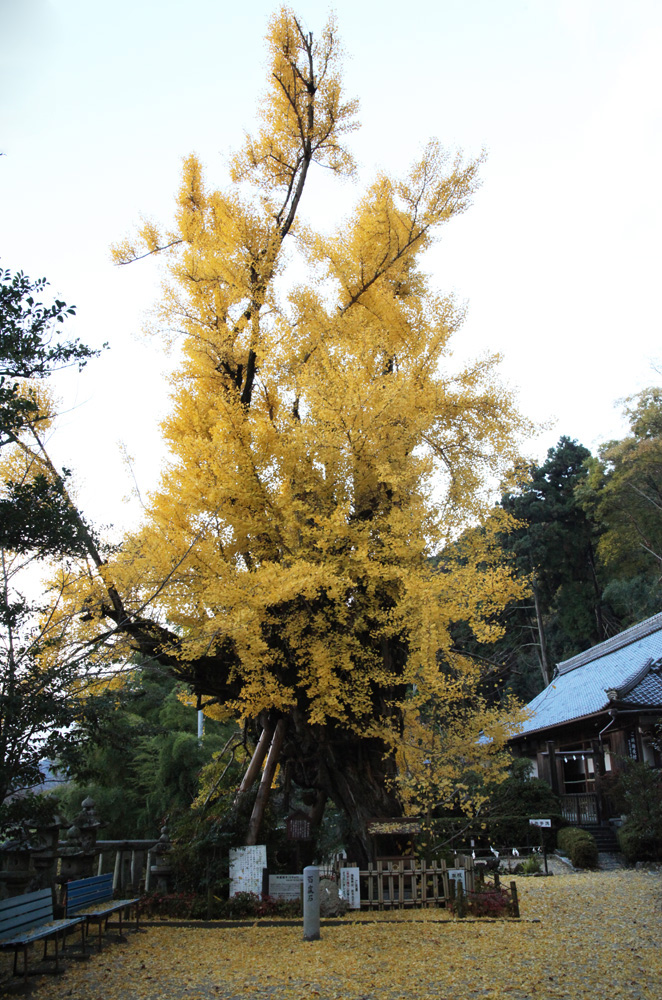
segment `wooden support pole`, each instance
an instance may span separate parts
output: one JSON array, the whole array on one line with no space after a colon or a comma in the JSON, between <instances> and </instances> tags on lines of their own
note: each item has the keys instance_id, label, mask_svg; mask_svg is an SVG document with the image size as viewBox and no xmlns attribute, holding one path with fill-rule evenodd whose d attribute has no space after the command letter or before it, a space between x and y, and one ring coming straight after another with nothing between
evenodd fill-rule
<instances>
[{"instance_id":1,"label":"wooden support pole","mask_svg":"<svg viewBox=\"0 0 662 1000\"><path fill-rule=\"evenodd\" d=\"M262 732L248 767L243 777L235 798L235 804L237 804L244 794L251 788L258 776L263 762L269 748L273 733L273 727L266 725Z\"/></svg>"},{"instance_id":2,"label":"wooden support pole","mask_svg":"<svg viewBox=\"0 0 662 1000\"><path fill-rule=\"evenodd\" d=\"M270 793L271 786L280 755L280 751L285 733L285 723L282 718L277 723L270 746L249 824L246 845L249 846L257 844L257 839Z\"/></svg>"}]
</instances>

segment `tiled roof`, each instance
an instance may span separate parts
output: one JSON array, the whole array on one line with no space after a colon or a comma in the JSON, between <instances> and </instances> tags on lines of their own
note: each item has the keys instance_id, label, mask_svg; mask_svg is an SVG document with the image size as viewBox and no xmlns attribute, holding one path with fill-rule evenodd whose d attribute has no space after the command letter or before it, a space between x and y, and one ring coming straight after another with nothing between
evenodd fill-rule
<instances>
[{"instance_id":1,"label":"tiled roof","mask_svg":"<svg viewBox=\"0 0 662 1000\"><path fill-rule=\"evenodd\" d=\"M651 670L643 680L630 692L626 695L624 699L628 704L646 706L662 706L662 677L658 670Z\"/></svg>"},{"instance_id":2,"label":"tiled roof","mask_svg":"<svg viewBox=\"0 0 662 1000\"><path fill-rule=\"evenodd\" d=\"M524 735L591 715L606 709L615 701L662 707L662 680L656 671L650 672L650 667L662 659L662 613L560 664L550 685L528 704L531 717L522 727L518 735Z\"/></svg>"}]
</instances>

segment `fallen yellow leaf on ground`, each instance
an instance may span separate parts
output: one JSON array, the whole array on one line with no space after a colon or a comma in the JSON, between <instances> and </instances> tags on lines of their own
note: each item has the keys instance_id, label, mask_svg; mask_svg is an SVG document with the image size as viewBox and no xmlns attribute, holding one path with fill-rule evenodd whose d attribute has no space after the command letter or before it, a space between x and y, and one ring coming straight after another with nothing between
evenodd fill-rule
<instances>
[{"instance_id":1,"label":"fallen yellow leaf on ground","mask_svg":"<svg viewBox=\"0 0 662 1000\"><path fill-rule=\"evenodd\" d=\"M138 936L128 934L127 944L112 944L86 962L70 962L64 976L39 978L35 994L38 1000L132 1000L137 997L146 1000L307 1000L318 997L322 1000L507 1000L599 1000L605 996L639 1000L659 1000L662 995L662 876L656 873L621 871L574 874L561 877L519 880L522 921L472 922L449 920L443 911L433 910L371 915L341 926L323 926L320 942L303 942L301 927L212 928L153 926Z\"/></svg>"}]
</instances>

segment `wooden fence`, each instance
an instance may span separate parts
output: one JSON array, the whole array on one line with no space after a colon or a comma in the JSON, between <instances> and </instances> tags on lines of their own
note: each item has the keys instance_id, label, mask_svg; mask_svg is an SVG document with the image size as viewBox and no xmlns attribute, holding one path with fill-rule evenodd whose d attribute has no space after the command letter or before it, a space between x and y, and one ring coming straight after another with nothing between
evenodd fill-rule
<instances>
[{"instance_id":1,"label":"wooden fence","mask_svg":"<svg viewBox=\"0 0 662 1000\"><path fill-rule=\"evenodd\" d=\"M475 892L475 871L472 856L457 855L452 869L443 861L427 863L422 859L411 858L380 860L368 865L367 870L360 871L361 909L388 909L419 908L434 907L444 905L455 896L455 885L460 881L465 892Z\"/></svg>"}]
</instances>

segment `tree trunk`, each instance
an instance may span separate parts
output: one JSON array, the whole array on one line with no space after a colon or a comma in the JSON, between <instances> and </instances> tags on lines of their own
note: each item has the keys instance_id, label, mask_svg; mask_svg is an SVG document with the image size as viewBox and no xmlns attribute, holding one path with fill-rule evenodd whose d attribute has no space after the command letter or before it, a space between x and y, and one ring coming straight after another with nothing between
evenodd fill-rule
<instances>
[{"instance_id":1,"label":"tree trunk","mask_svg":"<svg viewBox=\"0 0 662 1000\"><path fill-rule=\"evenodd\" d=\"M537 627L539 638L539 654L541 671L545 685L549 685L551 678L549 667L548 657L542 612L540 605L539 596L535 576L532 576L532 589L534 600Z\"/></svg>"},{"instance_id":2,"label":"tree trunk","mask_svg":"<svg viewBox=\"0 0 662 1000\"><path fill-rule=\"evenodd\" d=\"M349 859L363 867L379 853L394 854L399 846L394 842L376 844L366 827L371 820L398 817L403 813L394 789L395 762L382 741L376 738L362 738L350 731L328 726L311 726L298 719L294 738L287 738L283 753L290 761L293 781L303 788L315 788L326 795L346 817L346 827L344 839Z\"/></svg>"}]
</instances>

